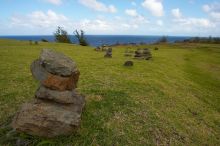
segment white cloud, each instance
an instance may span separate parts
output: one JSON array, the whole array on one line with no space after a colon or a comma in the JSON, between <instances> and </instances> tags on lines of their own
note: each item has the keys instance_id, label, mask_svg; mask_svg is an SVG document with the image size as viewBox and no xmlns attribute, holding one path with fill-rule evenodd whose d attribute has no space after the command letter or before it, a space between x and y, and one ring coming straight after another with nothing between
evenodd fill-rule
<instances>
[{"instance_id":1,"label":"white cloud","mask_svg":"<svg viewBox=\"0 0 220 146\"><path fill-rule=\"evenodd\" d=\"M204 11L210 15L213 19L213 21L220 22L220 3L216 2L215 2L211 4L206 4L202 6L204 7L202 7Z\"/></svg>"},{"instance_id":2,"label":"white cloud","mask_svg":"<svg viewBox=\"0 0 220 146\"><path fill-rule=\"evenodd\" d=\"M56 5L61 5L62 4L62 0L44 0L47 1L49 3Z\"/></svg>"},{"instance_id":3,"label":"white cloud","mask_svg":"<svg viewBox=\"0 0 220 146\"><path fill-rule=\"evenodd\" d=\"M214 28L216 26L215 23L214 23L208 19L204 18L179 18L172 20L179 26L183 26L183 28L185 27L194 28L192 27L197 28L195 27L200 28Z\"/></svg>"},{"instance_id":4,"label":"white cloud","mask_svg":"<svg viewBox=\"0 0 220 146\"><path fill-rule=\"evenodd\" d=\"M211 9L209 5L203 5L203 9L205 12L209 12Z\"/></svg>"},{"instance_id":5,"label":"white cloud","mask_svg":"<svg viewBox=\"0 0 220 146\"><path fill-rule=\"evenodd\" d=\"M163 21L161 20L157 20L157 23L156 21L157 25L162 26L163 26Z\"/></svg>"},{"instance_id":6,"label":"white cloud","mask_svg":"<svg viewBox=\"0 0 220 146\"><path fill-rule=\"evenodd\" d=\"M171 14L172 14L174 18L173 21L179 25L186 27L190 27L191 28L196 27L211 28L215 27L215 23L214 23L208 19L206 18L198 18L188 17L184 17L179 9L177 8L178 9L173 9L171 10Z\"/></svg>"},{"instance_id":7,"label":"white cloud","mask_svg":"<svg viewBox=\"0 0 220 146\"><path fill-rule=\"evenodd\" d=\"M125 12L127 15L134 17L138 16L138 14L136 10L134 9L126 9Z\"/></svg>"},{"instance_id":8,"label":"white cloud","mask_svg":"<svg viewBox=\"0 0 220 146\"><path fill-rule=\"evenodd\" d=\"M137 9L126 9L125 12L127 15L133 17L133 20L131 21L133 21L137 24L142 24L150 22L143 16L139 14L136 10Z\"/></svg>"},{"instance_id":9,"label":"white cloud","mask_svg":"<svg viewBox=\"0 0 220 146\"><path fill-rule=\"evenodd\" d=\"M159 17L163 16L164 12L163 7L162 0L144 0L144 2L142 4L143 7L150 11L152 15Z\"/></svg>"},{"instance_id":10,"label":"white cloud","mask_svg":"<svg viewBox=\"0 0 220 146\"><path fill-rule=\"evenodd\" d=\"M98 1L99 0L78 0L81 4L96 11L104 12L108 12L113 13L117 12L117 10L114 5L110 5L108 6L103 3Z\"/></svg>"},{"instance_id":11,"label":"white cloud","mask_svg":"<svg viewBox=\"0 0 220 146\"><path fill-rule=\"evenodd\" d=\"M48 31L55 30L55 29L57 26L68 27L72 26L73 23L65 16L61 14L58 14L51 10L46 11L48 12L39 11L35 11L27 15L21 16L12 16L10 20L11 20L11 22L10 26L13 27L17 28L18 27L26 27L26 29L31 29L35 30L39 29L43 31L46 30Z\"/></svg>"},{"instance_id":12,"label":"white cloud","mask_svg":"<svg viewBox=\"0 0 220 146\"><path fill-rule=\"evenodd\" d=\"M87 34L122 34L130 32L131 28L133 31L139 28L143 23L143 21L137 21L137 19L132 20L119 17L111 18L113 19L107 20L106 18L102 17L91 19L86 19L77 20L79 21L69 19L69 18L62 14L59 14L51 10L49 10L45 12L43 11L35 11L29 14L25 15L20 15L12 16L10 19L10 24L9 29L12 30L17 30L17 34L31 34L40 34L52 34L58 26L61 26L71 34L74 29L81 29L85 30ZM115 22L117 22L117 25L115 25Z\"/></svg>"},{"instance_id":13,"label":"white cloud","mask_svg":"<svg viewBox=\"0 0 220 146\"><path fill-rule=\"evenodd\" d=\"M182 16L181 12L180 12L179 8L175 8L177 9L172 9L171 11L172 15L176 18L181 18Z\"/></svg>"}]
</instances>

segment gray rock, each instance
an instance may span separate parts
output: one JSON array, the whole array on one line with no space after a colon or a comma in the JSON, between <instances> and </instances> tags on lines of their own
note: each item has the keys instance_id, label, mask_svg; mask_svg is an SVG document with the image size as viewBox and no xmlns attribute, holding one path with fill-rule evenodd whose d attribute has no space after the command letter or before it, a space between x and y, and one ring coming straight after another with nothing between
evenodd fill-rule
<instances>
[{"instance_id":1,"label":"gray rock","mask_svg":"<svg viewBox=\"0 0 220 146\"><path fill-rule=\"evenodd\" d=\"M75 90L71 91L65 90L67 91L61 91L51 90L43 86L40 86L36 92L35 95L36 98L49 100L52 101L59 103L68 104L72 103L79 104L77 103L82 101L78 100L78 97L82 95L79 95Z\"/></svg>"},{"instance_id":2,"label":"gray rock","mask_svg":"<svg viewBox=\"0 0 220 146\"><path fill-rule=\"evenodd\" d=\"M84 98L81 96L79 96L79 100L81 100L81 103L77 104L60 104L53 102L51 102L44 100L37 99L31 102L27 103L24 104L21 109L16 115L12 123L12 127L17 131L22 132L24 132L28 134L33 135L44 137L48 137L50 138L61 135L68 135L76 131L77 127L80 125L81 113L84 106Z\"/></svg>"},{"instance_id":3,"label":"gray rock","mask_svg":"<svg viewBox=\"0 0 220 146\"><path fill-rule=\"evenodd\" d=\"M126 61L124 64L124 66L133 66L133 61Z\"/></svg>"},{"instance_id":4,"label":"gray rock","mask_svg":"<svg viewBox=\"0 0 220 146\"><path fill-rule=\"evenodd\" d=\"M74 90L78 81L80 73L76 67L74 62L69 58L59 53L54 52L50 50L43 50L41 54L40 59L34 61L31 66L31 71L34 77L39 80L41 84L38 90L36 91L34 100L30 102L24 104L21 109L16 115L13 120L12 125L13 129L19 132L24 132L31 135L35 135L45 137L53 137L61 135L68 135L76 131L80 124L81 116L82 111L85 104L85 100L83 96L79 94ZM22 143L20 140L17 144Z\"/></svg>"},{"instance_id":5,"label":"gray rock","mask_svg":"<svg viewBox=\"0 0 220 146\"><path fill-rule=\"evenodd\" d=\"M148 60L152 58L152 56L150 50L147 48L143 49L139 49L136 51L135 52L135 56L134 54L135 59L143 59Z\"/></svg>"},{"instance_id":6,"label":"gray rock","mask_svg":"<svg viewBox=\"0 0 220 146\"><path fill-rule=\"evenodd\" d=\"M76 64L73 60L61 53L56 52L50 49L43 49L40 55L40 60L41 64L46 70L52 74L63 76L69 76L74 72L78 71L76 65Z\"/></svg>"},{"instance_id":7,"label":"gray rock","mask_svg":"<svg viewBox=\"0 0 220 146\"><path fill-rule=\"evenodd\" d=\"M39 59L36 60L35 59L31 65L31 72L33 76L36 80L42 81L46 79L47 78L49 74L42 66Z\"/></svg>"},{"instance_id":8,"label":"gray rock","mask_svg":"<svg viewBox=\"0 0 220 146\"><path fill-rule=\"evenodd\" d=\"M104 57L108 58L112 58L112 48L108 48Z\"/></svg>"}]
</instances>

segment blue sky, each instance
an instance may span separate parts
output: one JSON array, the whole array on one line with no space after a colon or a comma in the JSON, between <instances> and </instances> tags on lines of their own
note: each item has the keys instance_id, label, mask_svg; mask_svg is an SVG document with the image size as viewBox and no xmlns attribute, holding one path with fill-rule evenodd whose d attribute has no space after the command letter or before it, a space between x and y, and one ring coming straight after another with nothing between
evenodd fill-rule
<instances>
[{"instance_id":1,"label":"blue sky","mask_svg":"<svg viewBox=\"0 0 220 146\"><path fill-rule=\"evenodd\" d=\"M71 34L76 29L81 29L85 30L86 34L107 34L130 35L169 35L192 36L220 36L220 0L0 0L0 35L48 35L53 34L57 26L61 26Z\"/></svg>"}]
</instances>

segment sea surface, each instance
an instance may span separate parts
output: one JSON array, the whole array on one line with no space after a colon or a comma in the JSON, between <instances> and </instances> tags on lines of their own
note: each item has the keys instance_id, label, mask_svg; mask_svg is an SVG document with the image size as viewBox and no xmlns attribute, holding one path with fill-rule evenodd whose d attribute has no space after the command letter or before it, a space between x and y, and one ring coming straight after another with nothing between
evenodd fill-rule
<instances>
[{"instance_id":1,"label":"sea surface","mask_svg":"<svg viewBox=\"0 0 220 146\"><path fill-rule=\"evenodd\" d=\"M120 44L137 43L135 44L144 43L148 43L148 44L157 42L162 36L148 36L130 35L86 35L85 37L90 45L96 47L104 44L107 45ZM26 36L0 36L0 38L14 39L19 40L28 40L37 41L41 41L41 39L45 39L49 41L50 42L54 42L54 36L52 35L28 35ZM167 36L168 41L172 43L173 42L191 38L192 37L182 36ZM73 43L77 43L77 38L76 40L75 36L70 36L71 40Z\"/></svg>"}]
</instances>

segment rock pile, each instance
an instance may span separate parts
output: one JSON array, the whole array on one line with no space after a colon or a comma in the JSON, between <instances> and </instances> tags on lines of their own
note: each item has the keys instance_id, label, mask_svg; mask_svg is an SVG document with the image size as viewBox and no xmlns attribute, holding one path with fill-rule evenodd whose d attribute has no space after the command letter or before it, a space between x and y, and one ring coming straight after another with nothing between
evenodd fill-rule
<instances>
[{"instance_id":1,"label":"rock pile","mask_svg":"<svg viewBox=\"0 0 220 146\"><path fill-rule=\"evenodd\" d=\"M147 48L143 49L139 49L136 51L135 52L134 58L137 59L143 59L148 60L152 58L152 55L149 49Z\"/></svg>"},{"instance_id":2,"label":"rock pile","mask_svg":"<svg viewBox=\"0 0 220 146\"><path fill-rule=\"evenodd\" d=\"M108 48L104 57L108 58L112 58L112 48Z\"/></svg>"},{"instance_id":3,"label":"rock pile","mask_svg":"<svg viewBox=\"0 0 220 146\"><path fill-rule=\"evenodd\" d=\"M133 66L133 61L126 61L124 64L124 66Z\"/></svg>"},{"instance_id":4,"label":"rock pile","mask_svg":"<svg viewBox=\"0 0 220 146\"><path fill-rule=\"evenodd\" d=\"M105 51L109 48L108 47L107 45L101 45L103 46L99 46L95 48L95 51Z\"/></svg>"},{"instance_id":5,"label":"rock pile","mask_svg":"<svg viewBox=\"0 0 220 146\"><path fill-rule=\"evenodd\" d=\"M155 47L154 50L159 50L159 48L157 47Z\"/></svg>"},{"instance_id":6,"label":"rock pile","mask_svg":"<svg viewBox=\"0 0 220 146\"><path fill-rule=\"evenodd\" d=\"M61 135L68 135L75 131L79 127L81 119L81 115L85 102L84 97L76 92L77 83L79 78L79 71L76 66L75 62L74 62L68 57L60 53L53 51L49 49L43 49L40 55L40 58L34 61L31 66L31 70L32 74L36 79L40 81L40 86L37 90L35 94L35 99L32 101L24 104L21 109L16 115L12 123L12 127L16 130L20 132L24 132L29 134L34 135L45 137L53 137Z\"/></svg>"}]
</instances>

